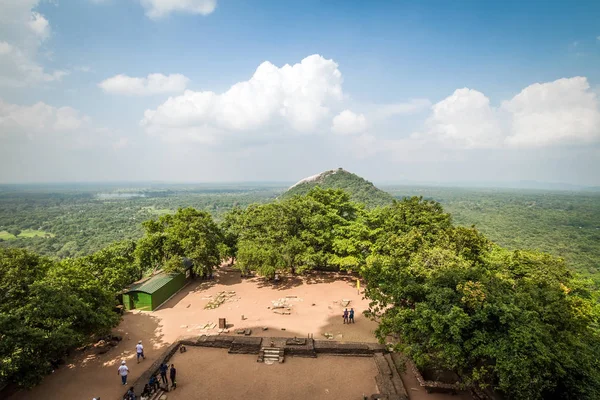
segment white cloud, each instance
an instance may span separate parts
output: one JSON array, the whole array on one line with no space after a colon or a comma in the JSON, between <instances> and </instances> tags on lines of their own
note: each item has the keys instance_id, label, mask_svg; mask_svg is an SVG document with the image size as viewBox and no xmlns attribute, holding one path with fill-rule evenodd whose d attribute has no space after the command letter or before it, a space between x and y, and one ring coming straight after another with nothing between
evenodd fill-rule
<instances>
[{"instance_id":1,"label":"white cloud","mask_svg":"<svg viewBox=\"0 0 600 400\"><path fill-rule=\"evenodd\" d=\"M159 73L149 74L146 78L130 77L122 74L106 79L97 85L107 93L126 95L149 95L179 92L184 91L189 81L189 79L183 75L177 74L164 75Z\"/></svg>"},{"instance_id":2,"label":"white cloud","mask_svg":"<svg viewBox=\"0 0 600 400\"><path fill-rule=\"evenodd\" d=\"M537 83L527 87L511 99L502 103L500 107L492 107L489 100L483 93L467 88L456 90L452 95L436 104L432 108L432 115L427 121L423 132L412 134L414 140L437 141L449 147L462 148L491 148L508 146L517 147L534 147L567 144L589 143L600 139L600 112L596 95L591 89L585 77L572 77L541 84Z\"/></svg>"},{"instance_id":3,"label":"white cloud","mask_svg":"<svg viewBox=\"0 0 600 400\"><path fill-rule=\"evenodd\" d=\"M502 103L501 109L507 111L510 116L510 123L509 134L505 141L508 145L520 147L533 147L568 143L589 143L600 138L600 111L596 94L591 90L586 77L562 78L553 82L541 84L537 83L527 87L509 101Z\"/></svg>"},{"instance_id":4,"label":"white cloud","mask_svg":"<svg viewBox=\"0 0 600 400\"><path fill-rule=\"evenodd\" d=\"M81 114L76 110L70 107L61 107L57 108L41 102L39 102L31 106L23 106L4 102L0 98L0 126L4 132L10 132L16 130L20 131L31 137L42 134L46 131L61 132L76 130L89 121L89 117Z\"/></svg>"},{"instance_id":5,"label":"white cloud","mask_svg":"<svg viewBox=\"0 0 600 400\"><path fill-rule=\"evenodd\" d=\"M24 86L47 82L57 81L69 73L61 70L48 71L38 63L37 58L41 44L51 36L51 29L49 21L42 15L34 10L40 0L22 0L18 1L8 1L0 2L0 54L0 86Z\"/></svg>"},{"instance_id":6,"label":"white cloud","mask_svg":"<svg viewBox=\"0 0 600 400\"><path fill-rule=\"evenodd\" d=\"M217 2L216 0L139 0L146 11L147 16L152 19L159 19L173 13L184 13L206 15L210 14L215 10Z\"/></svg>"},{"instance_id":7,"label":"white cloud","mask_svg":"<svg viewBox=\"0 0 600 400\"><path fill-rule=\"evenodd\" d=\"M50 26L48 20L42 15L36 12L32 12L30 17L29 26L32 31L42 40L44 40L48 38L50 34Z\"/></svg>"},{"instance_id":8,"label":"white cloud","mask_svg":"<svg viewBox=\"0 0 600 400\"><path fill-rule=\"evenodd\" d=\"M171 98L154 110L146 110L141 124L150 133L174 140L192 140L204 142L214 142L216 138L234 132L279 132L290 131L309 133L321 128L321 124L329 118L331 105L342 100L342 77L336 63L319 55L312 55L293 65L285 65L280 68L267 61L262 63L249 80L237 83L224 93L186 91L183 95Z\"/></svg>"},{"instance_id":9,"label":"white cloud","mask_svg":"<svg viewBox=\"0 0 600 400\"><path fill-rule=\"evenodd\" d=\"M431 117L427 120L425 132L414 134L412 138L439 141L450 147L468 148L489 147L494 147L502 140L500 127L494 111L489 104L489 100L483 93L467 88L457 89L451 96L433 105Z\"/></svg>"},{"instance_id":10,"label":"white cloud","mask_svg":"<svg viewBox=\"0 0 600 400\"><path fill-rule=\"evenodd\" d=\"M364 131L367 127L367 122L366 117L362 114L357 114L349 110L344 110L333 118L331 130L335 133L343 135L351 135L359 133Z\"/></svg>"},{"instance_id":11,"label":"white cloud","mask_svg":"<svg viewBox=\"0 0 600 400\"><path fill-rule=\"evenodd\" d=\"M121 148L127 146L127 139L120 139L115 142L115 133L107 128L95 126L90 117L71 107L66 106L60 107L55 107L42 102L31 105L21 105L5 102L0 97L0 138L5 139L9 137L18 138L27 138L30 142L49 143L67 148L78 148L105 147L114 142L113 148Z\"/></svg>"}]
</instances>

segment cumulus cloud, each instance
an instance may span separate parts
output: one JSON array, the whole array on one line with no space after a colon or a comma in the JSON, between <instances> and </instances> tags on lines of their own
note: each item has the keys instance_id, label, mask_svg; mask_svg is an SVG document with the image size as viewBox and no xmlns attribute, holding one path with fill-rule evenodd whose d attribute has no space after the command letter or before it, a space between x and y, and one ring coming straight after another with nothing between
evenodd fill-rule
<instances>
[{"instance_id":1,"label":"cumulus cloud","mask_svg":"<svg viewBox=\"0 0 600 400\"><path fill-rule=\"evenodd\" d=\"M0 85L7 86L25 86L39 83L57 81L69 73L66 71L48 71L38 63L37 58L41 46L51 35L51 29L49 21L39 12L34 11L40 0L21 0L19 1L8 1L0 2L0 43Z\"/></svg>"},{"instance_id":2,"label":"cumulus cloud","mask_svg":"<svg viewBox=\"0 0 600 400\"><path fill-rule=\"evenodd\" d=\"M69 148L85 148L105 146L113 142L113 148L123 148L128 144L127 139L116 138L116 133L106 128L96 126L90 117L71 107L66 106L60 107L54 107L43 102L39 102L32 105L21 105L9 103L0 98L0 138L6 139L10 137L20 139L25 138L32 142L50 143Z\"/></svg>"},{"instance_id":3,"label":"cumulus cloud","mask_svg":"<svg viewBox=\"0 0 600 400\"><path fill-rule=\"evenodd\" d=\"M164 75L159 73L149 74L146 78L131 77L121 74L107 79L98 84L101 89L108 93L127 95L138 95L138 96L180 92L184 91L189 81L189 79L183 75L177 74Z\"/></svg>"},{"instance_id":4,"label":"cumulus cloud","mask_svg":"<svg viewBox=\"0 0 600 400\"><path fill-rule=\"evenodd\" d=\"M457 90L450 96L432 106L432 114L427 121L425 133L417 133L412 136L416 139L435 140L440 141L451 147L474 148L495 146L502 140L500 127L494 111L490 106L489 100L482 92L466 88Z\"/></svg>"},{"instance_id":5,"label":"cumulus cloud","mask_svg":"<svg viewBox=\"0 0 600 400\"><path fill-rule=\"evenodd\" d=\"M159 19L173 13L184 13L204 15L211 14L215 9L217 4L217 0L140 0L141 4L144 8L148 17L152 19Z\"/></svg>"},{"instance_id":6,"label":"cumulus cloud","mask_svg":"<svg viewBox=\"0 0 600 400\"><path fill-rule=\"evenodd\" d=\"M561 79L548 83L530 85L510 100L503 103L501 109L507 111L510 116L510 132L506 140L508 145L521 147L530 147L550 145L565 143L587 143L600 139L600 112L596 94L590 90L590 86L585 76Z\"/></svg>"},{"instance_id":7,"label":"cumulus cloud","mask_svg":"<svg viewBox=\"0 0 600 400\"><path fill-rule=\"evenodd\" d=\"M40 102L30 106L22 106L5 102L0 99L0 126L5 133L19 131L30 137L42 134L46 131L61 132L72 131L80 128L89 121L89 117L83 115L76 110L70 107L54 107L44 103Z\"/></svg>"},{"instance_id":8,"label":"cumulus cloud","mask_svg":"<svg viewBox=\"0 0 600 400\"><path fill-rule=\"evenodd\" d=\"M333 118L331 130L335 133L343 135L351 135L359 133L364 131L367 127L367 122L366 117L362 114L357 114L349 110L344 110Z\"/></svg>"},{"instance_id":9,"label":"cumulus cloud","mask_svg":"<svg viewBox=\"0 0 600 400\"><path fill-rule=\"evenodd\" d=\"M437 141L450 147L463 148L491 148L507 146L518 147L534 147L567 144L589 143L600 139L600 111L596 95L591 89L586 77L562 78L553 82L532 84L511 99L503 102L500 107L492 107L488 98L482 93L472 89L465 88L456 90L453 94L432 107L432 114L426 123L424 131L411 135L414 140Z\"/></svg>"},{"instance_id":10,"label":"cumulus cloud","mask_svg":"<svg viewBox=\"0 0 600 400\"><path fill-rule=\"evenodd\" d=\"M312 55L303 59L300 63L278 67L267 61L260 65L249 80L237 83L223 93L218 94L210 91L197 92L188 90L183 95L171 98L154 110L146 110L141 125L145 127L148 133L171 139L189 139L204 142L213 142L217 137L237 132L264 131L290 131L304 133L314 132L330 115L330 105L339 102L342 98L342 76L336 63L319 55Z\"/></svg>"}]
</instances>

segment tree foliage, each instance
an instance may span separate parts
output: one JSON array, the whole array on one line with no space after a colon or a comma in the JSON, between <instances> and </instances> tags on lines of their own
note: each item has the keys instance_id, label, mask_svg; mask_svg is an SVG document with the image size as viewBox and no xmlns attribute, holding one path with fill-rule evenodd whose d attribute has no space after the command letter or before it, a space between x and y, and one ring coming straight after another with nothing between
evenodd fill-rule
<instances>
[{"instance_id":1,"label":"tree foliage","mask_svg":"<svg viewBox=\"0 0 600 400\"><path fill-rule=\"evenodd\" d=\"M120 319L113 309L116 304L115 291L110 283L126 281L129 277L120 277L122 265L111 265L105 261L94 263L106 257L100 253L87 259L67 259L61 262L56 262L20 249L0 249L0 382L11 382L24 386L33 386L71 349L88 342L93 335L107 333Z\"/></svg>"},{"instance_id":2,"label":"tree foliage","mask_svg":"<svg viewBox=\"0 0 600 400\"><path fill-rule=\"evenodd\" d=\"M366 295L371 301L370 311L380 322L377 334L383 341L390 333L400 336L399 348L414 359L421 368L447 369L457 372L465 384L483 387L490 386L500 390L512 399L591 399L600 397L600 342L598 337L596 304L586 286L574 277L562 261L546 254L530 251L508 251L495 246L474 229L452 227L450 219L436 203L411 198L379 211L382 229L362 273L368 282Z\"/></svg>"},{"instance_id":3,"label":"tree foliage","mask_svg":"<svg viewBox=\"0 0 600 400\"><path fill-rule=\"evenodd\" d=\"M196 274L210 274L214 268L220 264L221 256L219 249L223 240L221 232L218 226L207 212L196 210L192 208L180 209L174 214L163 215L157 220L148 220L143 223L146 233L138 242L135 252L138 263L143 270L162 268L168 270L183 269L183 258L190 258L193 263L193 269Z\"/></svg>"},{"instance_id":4,"label":"tree foliage","mask_svg":"<svg viewBox=\"0 0 600 400\"><path fill-rule=\"evenodd\" d=\"M360 250L360 244L351 244L360 237L360 229L353 231L349 228L365 214L363 207L351 201L348 194L340 190L324 190L317 187L304 196L296 196L283 201L249 207L237 220L239 234L237 248L238 267L244 271L253 270L264 276L272 277L276 272L288 272L296 273L316 269L352 269L358 265L357 254Z\"/></svg>"}]
</instances>

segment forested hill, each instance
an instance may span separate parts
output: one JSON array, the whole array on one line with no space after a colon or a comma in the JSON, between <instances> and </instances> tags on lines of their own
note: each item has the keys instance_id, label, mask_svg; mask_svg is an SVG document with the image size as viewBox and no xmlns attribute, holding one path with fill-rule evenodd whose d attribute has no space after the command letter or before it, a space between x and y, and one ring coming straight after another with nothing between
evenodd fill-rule
<instances>
[{"instance_id":1,"label":"forested hill","mask_svg":"<svg viewBox=\"0 0 600 400\"><path fill-rule=\"evenodd\" d=\"M297 195L304 195L317 186L323 189L341 189L350 194L351 200L356 202L363 203L369 207L383 206L391 203L394 199L392 195L375 187L372 183L357 175L340 168L336 170L329 170L313 176L302 179L286 191L280 198L288 198Z\"/></svg>"}]
</instances>

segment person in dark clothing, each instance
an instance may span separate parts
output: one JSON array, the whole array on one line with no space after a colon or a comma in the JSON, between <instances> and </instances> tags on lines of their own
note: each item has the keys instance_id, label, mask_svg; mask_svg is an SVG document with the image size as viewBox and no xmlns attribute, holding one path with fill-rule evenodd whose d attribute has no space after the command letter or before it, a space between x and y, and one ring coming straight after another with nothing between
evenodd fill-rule
<instances>
[{"instance_id":1,"label":"person in dark clothing","mask_svg":"<svg viewBox=\"0 0 600 400\"><path fill-rule=\"evenodd\" d=\"M153 374L150 378L148 384L151 390L154 392L158 390L160 386L158 379L157 380L156 375Z\"/></svg>"},{"instance_id":2,"label":"person in dark clothing","mask_svg":"<svg viewBox=\"0 0 600 400\"><path fill-rule=\"evenodd\" d=\"M167 364L163 363L159 367L161 378L162 383L165 384L168 389L168 387L167 372L168 368Z\"/></svg>"},{"instance_id":3,"label":"person in dark clothing","mask_svg":"<svg viewBox=\"0 0 600 400\"><path fill-rule=\"evenodd\" d=\"M349 323L353 323L355 322L354 319L354 312L353 308L351 308L349 314Z\"/></svg>"},{"instance_id":4,"label":"person in dark clothing","mask_svg":"<svg viewBox=\"0 0 600 400\"><path fill-rule=\"evenodd\" d=\"M176 389L176 370L173 363L172 365L171 363L170 373L170 377L172 385L172 389Z\"/></svg>"},{"instance_id":5,"label":"person in dark clothing","mask_svg":"<svg viewBox=\"0 0 600 400\"><path fill-rule=\"evenodd\" d=\"M346 324L348 323L349 314L347 309L345 309L343 313L343 323Z\"/></svg>"},{"instance_id":6,"label":"person in dark clothing","mask_svg":"<svg viewBox=\"0 0 600 400\"><path fill-rule=\"evenodd\" d=\"M149 384L146 384L141 394L141 397L148 397L152 394L152 390Z\"/></svg>"},{"instance_id":7,"label":"person in dark clothing","mask_svg":"<svg viewBox=\"0 0 600 400\"><path fill-rule=\"evenodd\" d=\"M133 387L130 387L125 396L124 399L129 400L135 400L136 398Z\"/></svg>"}]
</instances>

